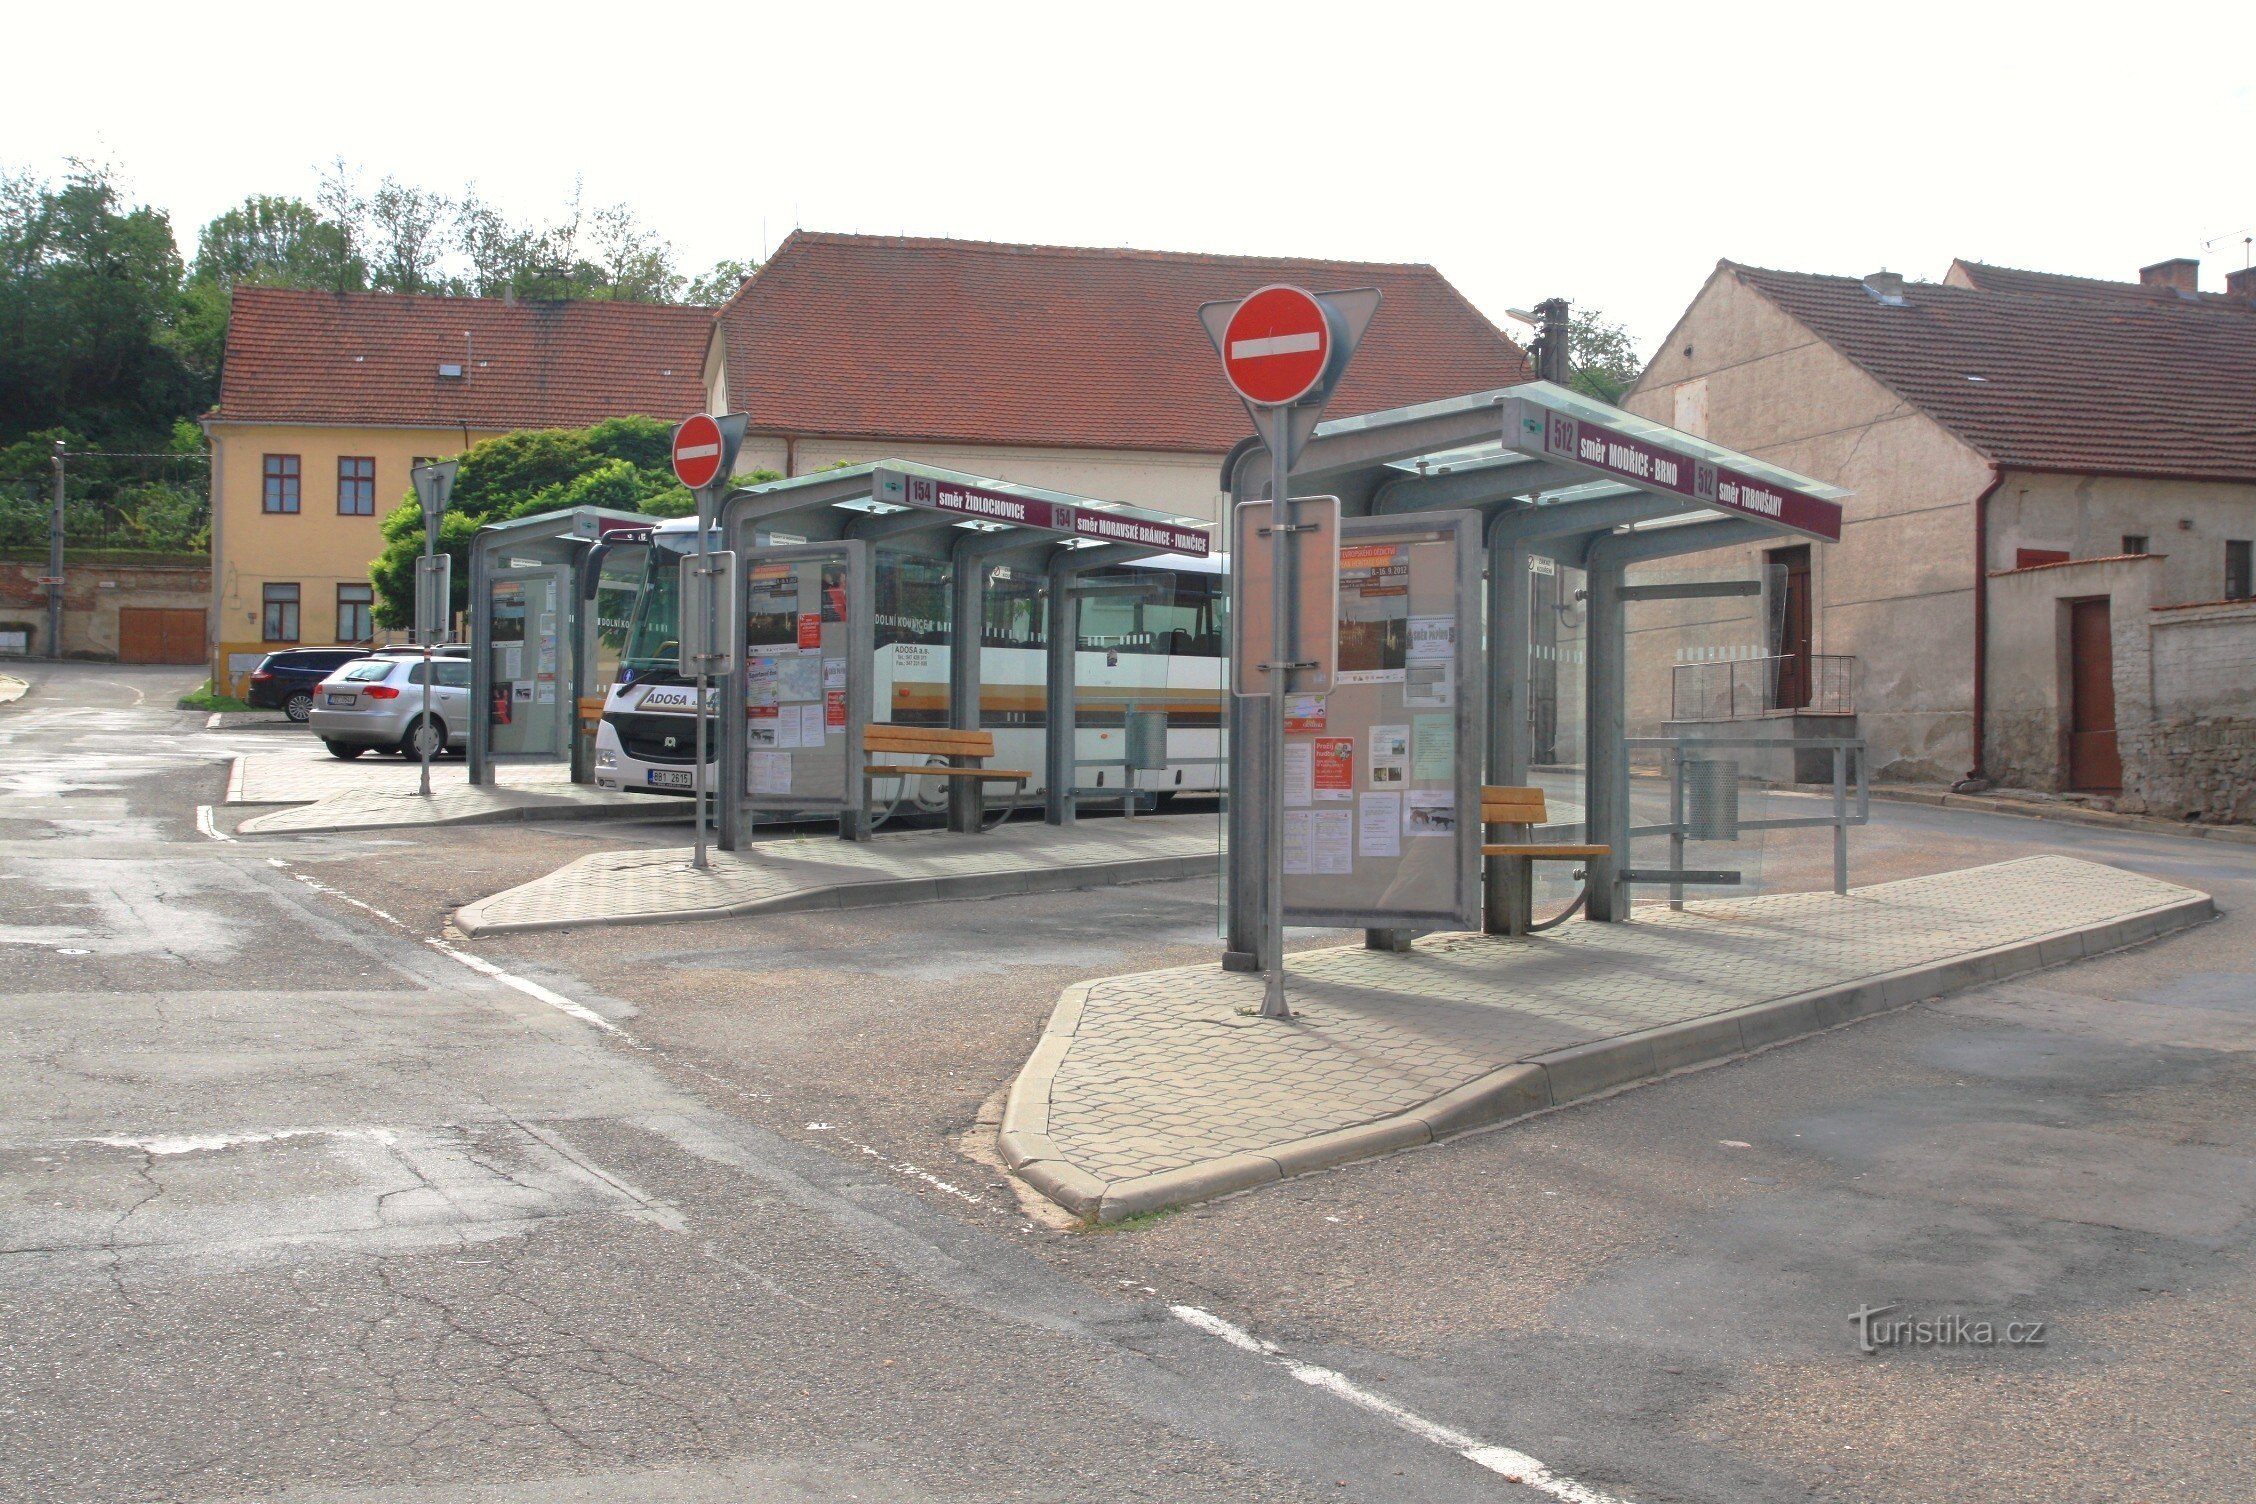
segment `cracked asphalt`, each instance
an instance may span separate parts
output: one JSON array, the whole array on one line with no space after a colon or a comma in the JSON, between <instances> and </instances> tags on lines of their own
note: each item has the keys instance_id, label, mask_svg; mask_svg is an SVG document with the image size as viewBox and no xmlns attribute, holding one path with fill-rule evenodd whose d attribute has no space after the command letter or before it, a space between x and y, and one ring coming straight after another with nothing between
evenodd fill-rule
<instances>
[{"instance_id":1,"label":"cracked asphalt","mask_svg":"<svg viewBox=\"0 0 2256 1504\"><path fill-rule=\"evenodd\" d=\"M462 942L446 912L596 847L674 844L680 826L533 826L226 843L196 833L196 806L219 802L228 757L302 732L216 732L171 709L183 671L32 666L32 691L0 723L0 1500L516 1504L520 1501L1527 1499L1537 1495L1168 1316L1170 1301L1199 1305L1424 1416L1639 1501L2245 1500L2256 1425L2251 1218L2256 1215L2256 848L1894 806L1858 842L1859 881L2060 849L2212 891L2228 917L2163 944L1936 1002L1726 1067L1114 1232L1069 1230L1020 1202L981 1127L1066 982L1212 956L1212 884ZM1904 1314L2044 1321L2042 1347L1856 1350L1849 1311L1891 1302ZM1780 841L1762 855L1773 882L1823 882L1824 847ZM602 1029L458 961L447 945L550 989L608 1021Z\"/></svg>"}]
</instances>

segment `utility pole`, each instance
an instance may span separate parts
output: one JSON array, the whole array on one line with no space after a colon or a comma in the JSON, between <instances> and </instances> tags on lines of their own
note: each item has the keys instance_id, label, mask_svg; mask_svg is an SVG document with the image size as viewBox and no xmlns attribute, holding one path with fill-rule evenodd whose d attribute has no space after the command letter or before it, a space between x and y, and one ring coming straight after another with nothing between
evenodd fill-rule
<instances>
[{"instance_id":1,"label":"utility pole","mask_svg":"<svg viewBox=\"0 0 2256 1504\"><path fill-rule=\"evenodd\" d=\"M1536 344L1538 379L1562 386L1569 385L1571 375L1569 355L1571 321L1569 300L1553 297L1537 304L1534 310L1540 321L1540 334Z\"/></svg>"},{"instance_id":2,"label":"utility pole","mask_svg":"<svg viewBox=\"0 0 2256 1504\"><path fill-rule=\"evenodd\" d=\"M53 444L53 480L50 523L50 547L48 576L46 582L48 597L46 657L51 660L60 660L64 599L65 487L66 479L66 443L57 439Z\"/></svg>"}]
</instances>

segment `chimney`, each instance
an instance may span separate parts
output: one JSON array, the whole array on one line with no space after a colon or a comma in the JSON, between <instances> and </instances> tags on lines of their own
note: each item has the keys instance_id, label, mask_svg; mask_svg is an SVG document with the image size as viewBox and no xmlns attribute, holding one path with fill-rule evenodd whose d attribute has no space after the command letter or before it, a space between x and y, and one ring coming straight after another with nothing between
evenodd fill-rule
<instances>
[{"instance_id":1,"label":"chimney","mask_svg":"<svg viewBox=\"0 0 2256 1504\"><path fill-rule=\"evenodd\" d=\"M2183 257L2162 261L2140 269L2139 277L2142 286L2164 288L2190 295L2198 293L2198 277L2199 261Z\"/></svg>"},{"instance_id":2,"label":"chimney","mask_svg":"<svg viewBox=\"0 0 2256 1504\"><path fill-rule=\"evenodd\" d=\"M1891 306L1904 306L1907 301L1904 292L1904 281L1901 274L1883 270L1868 275L1862 279L1863 285L1868 294L1881 303Z\"/></svg>"},{"instance_id":3,"label":"chimney","mask_svg":"<svg viewBox=\"0 0 2256 1504\"><path fill-rule=\"evenodd\" d=\"M2225 280L2226 294L2232 297L2256 300L2256 265L2228 273Z\"/></svg>"}]
</instances>

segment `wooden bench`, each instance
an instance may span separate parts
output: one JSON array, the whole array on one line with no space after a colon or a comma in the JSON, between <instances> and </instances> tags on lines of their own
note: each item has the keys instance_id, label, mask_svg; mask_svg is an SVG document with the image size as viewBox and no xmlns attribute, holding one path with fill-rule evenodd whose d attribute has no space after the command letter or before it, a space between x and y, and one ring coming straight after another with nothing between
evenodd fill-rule
<instances>
[{"instance_id":1,"label":"wooden bench","mask_svg":"<svg viewBox=\"0 0 2256 1504\"><path fill-rule=\"evenodd\" d=\"M973 795L969 813L969 829L978 830L981 816L979 797L988 782L1014 783L1021 793L1035 775L1029 770L989 768L982 764L995 753L993 734L983 731L872 724L864 730L863 751L869 759L862 768L865 813L870 800L870 786L876 779L929 777L970 781ZM902 760L912 758L944 758L945 763L917 763Z\"/></svg>"},{"instance_id":2,"label":"wooden bench","mask_svg":"<svg viewBox=\"0 0 2256 1504\"><path fill-rule=\"evenodd\" d=\"M1505 882L1506 933L1526 934L1531 925L1532 864L1537 861L1585 859L1610 855L1610 847L1600 844L1530 842L1526 838L1532 827L1549 824L1545 795L1540 787L1484 786L1482 790L1482 826L1503 828L1505 833L1520 838L1483 843L1483 858L1499 859L1506 864Z\"/></svg>"},{"instance_id":3,"label":"wooden bench","mask_svg":"<svg viewBox=\"0 0 2256 1504\"><path fill-rule=\"evenodd\" d=\"M581 731L592 734L599 729L605 701L605 695L579 697L576 707Z\"/></svg>"}]
</instances>

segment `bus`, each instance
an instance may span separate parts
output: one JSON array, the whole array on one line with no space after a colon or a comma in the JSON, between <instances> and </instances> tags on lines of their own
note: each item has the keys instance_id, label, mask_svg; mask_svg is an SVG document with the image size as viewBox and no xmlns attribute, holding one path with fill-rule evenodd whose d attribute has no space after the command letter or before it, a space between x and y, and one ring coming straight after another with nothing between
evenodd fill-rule
<instances>
[{"instance_id":1,"label":"bus","mask_svg":"<svg viewBox=\"0 0 2256 1504\"><path fill-rule=\"evenodd\" d=\"M1163 555L1089 572L1080 577L1075 716L1078 789L1116 791L1123 787L1129 711L1166 713L1165 766L1134 773L1133 788L1160 805L1179 794L1213 795L1223 787L1228 584L1226 559ZM630 612L603 612L606 622L625 621L596 739L595 783L613 791L688 795L694 758L696 690L678 666L679 567L697 543L694 518L651 528L643 558ZM880 546L873 551L874 721L941 728L949 724L951 593L948 560ZM1047 573L987 567L981 628L981 727L995 736L994 765L1035 770L1019 801L1041 802L1047 730ZM897 799L932 814L946 809L946 779L879 780L872 794L880 812ZM744 598L752 642L789 630L764 624L759 565ZM848 606L842 580L825 587L824 616L842 621ZM1009 786L989 785L990 805L1010 802ZM709 727L709 757L717 757L717 727Z\"/></svg>"}]
</instances>

